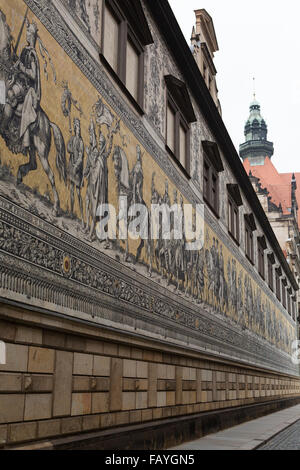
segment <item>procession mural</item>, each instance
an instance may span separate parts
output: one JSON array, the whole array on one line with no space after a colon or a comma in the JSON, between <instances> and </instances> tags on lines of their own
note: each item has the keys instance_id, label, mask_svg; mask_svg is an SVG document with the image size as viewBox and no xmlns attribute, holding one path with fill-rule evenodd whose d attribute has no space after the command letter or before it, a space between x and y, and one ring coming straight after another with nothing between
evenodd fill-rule
<instances>
[{"instance_id":1,"label":"procession mural","mask_svg":"<svg viewBox=\"0 0 300 470\"><path fill-rule=\"evenodd\" d=\"M100 204L109 203L117 209L119 221L130 222L131 218L119 203L122 197L127 197L128 205L137 204L149 209L152 204L164 204L167 208L177 203L182 209L184 204L189 203L142 145L94 88L38 20L22 2L0 0L0 81L4 82L6 91L5 102L0 107L0 194L10 200L135 270L196 305L258 335L289 354L294 332L293 325L248 273L211 228L205 223L203 234L204 244L200 249L187 252L185 235L178 240L174 235L174 222L171 223L171 236L169 240L163 238L164 226L159 226L159 239L110 239L108 235L103 241L97 238L97 210ZM0 250L10 252L12 245L11 234L0 221ZM74 4L83 21L89 24L85 2L77 0ZM51 259L46 268L59 270L54 251ZM27 244L18 254L27 259L30 248ZM151 223L148 218L146 227L141 227L151 232ZM152 71L156 70L157 64L152 63ZM152 121L156 119L153 109Z\"/></svg>"}]
</instances>

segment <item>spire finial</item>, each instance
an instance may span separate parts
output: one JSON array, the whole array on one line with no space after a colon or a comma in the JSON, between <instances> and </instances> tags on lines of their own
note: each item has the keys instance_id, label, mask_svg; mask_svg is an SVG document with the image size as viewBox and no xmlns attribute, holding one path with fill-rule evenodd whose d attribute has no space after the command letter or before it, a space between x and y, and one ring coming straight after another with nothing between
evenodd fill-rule
<instances>
[{"instance_id":1,"label":"spire finial","mask_svg":"<svg viewBox=\"0 0 300 470\"><path fill-rule=\"evenodd\" d=\"M256 80L254 76L253 78L253 92L254 100L256 100L256 85L255 80Z\"/></svg>"}]
</instances>

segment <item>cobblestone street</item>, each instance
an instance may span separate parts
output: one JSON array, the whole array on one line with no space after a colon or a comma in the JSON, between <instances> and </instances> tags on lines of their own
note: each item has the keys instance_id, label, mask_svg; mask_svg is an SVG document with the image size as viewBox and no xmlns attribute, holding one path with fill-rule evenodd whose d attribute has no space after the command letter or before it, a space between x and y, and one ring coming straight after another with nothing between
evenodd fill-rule
<instances>
[{"instance_id":1,"label":"cobblestone street","mask_svg":"<svg viewBox=\"0 0 300 470\"><path fill-rule=\"evenodd\" d=\"M258 450L300 450L300 419L297 422L278 434L268 442L259 448Z\"/></svg>"}]
</instances>

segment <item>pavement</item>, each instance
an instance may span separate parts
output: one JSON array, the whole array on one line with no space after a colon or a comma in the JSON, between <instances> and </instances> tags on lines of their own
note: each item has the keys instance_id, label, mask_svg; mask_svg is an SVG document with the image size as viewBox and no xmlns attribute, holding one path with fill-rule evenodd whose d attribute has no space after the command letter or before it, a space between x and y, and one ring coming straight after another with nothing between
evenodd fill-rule
<instances>
[{"instance_id":1,"label":"pavement","mask_svg":"<svg viewBox=\"0 0 300 470\"><path fill-rule=\"evenodd\" d=\"M216 433L208 435L199 439L185 443L169 450L253 450L260 446L262 450L296 450L300 449L300 404L295 406L264 416Z\"/></svg>"}]
</instances>

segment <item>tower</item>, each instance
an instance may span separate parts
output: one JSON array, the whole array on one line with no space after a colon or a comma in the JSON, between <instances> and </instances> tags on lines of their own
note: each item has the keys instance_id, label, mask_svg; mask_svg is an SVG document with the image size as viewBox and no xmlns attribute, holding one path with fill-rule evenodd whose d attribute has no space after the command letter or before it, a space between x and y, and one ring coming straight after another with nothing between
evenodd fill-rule
<instances>
[{"instance_id":1,"label":"tower","mask_svg":"<svg viewBox=\"0 0 300 470\"><path fill-rule=\"evenodd\" d=\"M196 24L192 29L191 42L191 50L208 89L217 107L220 114L222 114L221 107L218 97L218 90L216 80L217 71L214 62L214 55L219 49L216 35L212 18L205 9L195 10Z\"/></svg>"},{"instance_id":2,"label":"tower","mask_svg":"<svg viewBox=\"0 0 300 470\"><path fill-rule=\"evenodd\" d=\"M274 152L274 148L273 143L268 141L267 138L268 129L265 121L261 115L261 109L259 104L254 95L254 99L250 105L250 115L245 125L244 132L245 138L245 142L240 145L240 157L244 160L248 159L251 166L264 165L265 159L267 157L271 158Z\"/></svg>"}]
</instances>

